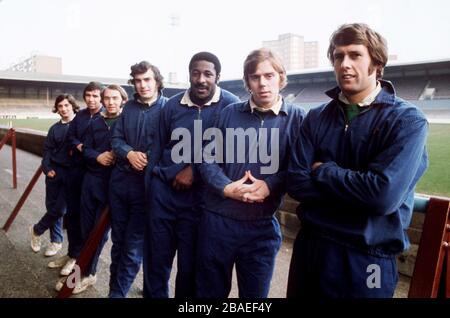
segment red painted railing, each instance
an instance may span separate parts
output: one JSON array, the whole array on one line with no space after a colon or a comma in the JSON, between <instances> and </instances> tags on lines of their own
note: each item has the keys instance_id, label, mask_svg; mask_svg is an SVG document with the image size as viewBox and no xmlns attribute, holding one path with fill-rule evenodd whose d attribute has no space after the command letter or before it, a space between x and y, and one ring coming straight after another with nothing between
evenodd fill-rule
<instances>
[{"instance_id":1,"label":"red painted railing","mask_svg":"<svg viewBox=\"0 0 450 318\"><path fill-rule=\"evenodd\" d=\"M0 142L0 151L4 145L5 144L10 140L11 140L12 161L12 168L13 188L16 189L17 187L17 175L16 154L16 138L15 129L11 127Z\"/></svg>"},{"instance_id":2,"label":"red painted railing","mask_svg":"<svg viewBox=\"0 0 450 318\"><path fill-rule=\"evenodd\" d=\"M15 207L8 218L3 227L3 231L7 232L18 214L23 205L28 197L37 181L42 173L42 169L41 166L39 166L31 180L27 186L24 192L17 203Z\"/></svg>"},{"instance_id":3,"label":"red painted railing","mask_svg":"<svg viewBox=\"0 0 450 318\"><path fill-rule=\"evenodd\" d=\"M96 251L102 240L102 239L110 224L110 215L109 206L107 206L103 209L102 213L84 246L76 262L76 267L78 265L79 271L75 270L69 275L62 288L59 292L57 298L67 298L71 296L75 283L68 284L69 281L72 282L77 279L81 279L81 277L85 276L87 268L93 258ZM80 277L72 277L78 273L76 272L81 273Z\"/></svg>"},{"instance_id":4,"label":"red painted railing","mask_svg":"<svg viewBox=\"0 0 450 318\"><path fill-rule=\"evenodd\" d=\"M410 285L408 298L435 298L439 297L450 298L450 204L449 200L431 197L429 201L428 206L425 212L425 219L421 239L418 250L413 274Z\"/></svg>"}]
</instances>

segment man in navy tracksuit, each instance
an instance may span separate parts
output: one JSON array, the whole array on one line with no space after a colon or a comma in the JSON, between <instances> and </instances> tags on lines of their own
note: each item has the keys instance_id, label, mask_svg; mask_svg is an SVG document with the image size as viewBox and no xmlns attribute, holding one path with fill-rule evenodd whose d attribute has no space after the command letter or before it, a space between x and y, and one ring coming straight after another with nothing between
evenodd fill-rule
<instances>
[{"instance_id":1,"label":"man in navy tracksuit","mask_svg":"<svg viewBox=\"0 0 450 318\"><path fill-rule=\"evenodd\" d=\"M302 124L301 133L289 167L288 194L301 202L298 213L302 226L294 245L289 275L287 297L392 297L398 280L395 255L409 247L407 232L413 209L415 185L426 169L428 162L425 146L428 124L422 112L415 106L397 97L391 83L381 79L387 60L387 48L384 38L364 24L342 25L332 36L328 52L328 56L334 67L337 82L339 86L327 92L332 101L310 111Z\"/></svg>"},{"instance_id":2,"label":"man in navy tracksuit","mask_svg":"<svg viewBox=\"0 0 450 318\"><path fill-rule=\"evenodd\" d=\"M123 105L128 99L127 93L120 85L108 85L101 93L101 97L104 107L99 116L93 119L90 124L87 131L85 140L83 153L87 170L83 180L81 199L81 234L84 245L88 239L91 232L94 228L103 210L108 203L108 194L110 174L115 160L115 157L111 147L111 137L114 125L120 114ZM96 282L96 270L99 257L108 237L106 232L86 272L81 280L77 282L73 290L73 294L78 294L85 290Z\"/></svg>"},{"instance_id":3,"label":"man in navy tracksuit","mask_svg":"<svg viewBox=\"0 0 450 318\"><path fill-rule=\"evenodd\" d=\"M97 82L90 82L84 89L83 95L87 108L79 111L71 123L68 132L68 140L72 156L72 165L69 170L68 175L68 193L67 212L65 216L65 224L67 229L68 241L68 254L48 264L50 268L62 267L60 274L66 276L70 274L81 251L83 244L81 236L80 213L80 200L82 183L86 167L83 158L83 146L87 129L91 121L98 116L102 107L100 94L103 88L102 84ZM56 290L61 283L57 282Z\"/></svg>"},{"instance_id":4,"label":"man in navy tracksuit","mask_svg":"<svg viewBox=\"0 0 450 318\"><path fill-rule=\"evenodd\" d=\"M244 64L244 76L245 84L252 97L247 101L230 105L221 112L218 122L221 138L215 138L215 151L212 155L212 160L205 161L201 166L201 174L207 186L205 193L205 204L199 228L196 280L197 298L223 298L228 296L231 288L233 266L236 266L240 298L260 298L267 297L274 268L275 258L281 243L280 227L274 215L281 203L286 189L285 185L288 161L291 149L299 133L299 128L305 113L300 107L285 102L279 93L287 84L286 72L279 58L266 48L250 52Z\"/></svg>"},{"instance_id":5,"label":"man in navy tracksuit","mask_svg":"<svg viewBox=\"0 0 450 318\"><path fill-rule=\"evenodd\" d=\"M69 146L67 140L67 134L70 123L74 117L74 113L78 112L79 108L74 97L68 94L58 95L55 101L53 112L58 113L62 119L51 126L45 140L43 152L42 165L43 172L46 176L46 202L47 213L30 229L31 235L31 246L34 252L38 252L41 247L41 241L40 237L46 230L50 230L50 244L45 252L45 256L53 256L61 249L63 238L63 217L66 211L67 201L66 187L68 170L71 164L71 159L69 155Z\"/></svg>"},{"instance_id":6,"label":"man in navy tracksuit","mask_svg":"<svg viewBox=\"0 0 450 318\"><path fill-rule=\"evenodd\" d=\"M177 250L177 274L175 290L175 297L194 297L194 267L197 232L197 226L200 210L203 187L200 177L194 164L202 161L201 157L202 135L207 128L212 127L222 109L229 104L238 101L237 97L229 92L217 86L220 75L221 67L219 59L213 54L208 52L200 52L193 56L189 64L190 89L171 98L161 113L159 144L160 159L154 169L150 187L151 206L148 230L149 235L150 255L144 269L145 288L144 292L146 297L165 298L169 295L168 284L174 256ZM184 143L187 147L180 151L175 150ZM181 155L181 160L176 159L177 155Z\"/></svg>"},{"instance_id":7,"label":"man in navy tracksuit","mask_svg":"<svg viewBox=\"0 0 450 318\"><path fill-rule=\"evenodd\" d=\"M113 244L111 251L110 285L109 298L126 297L142 262L146 204L145 187L145 171L154 166L154 157L155 139L158 132L158 125L160 118L160 112L167 100L162 94L163 84L163 78L158 68L145 61L131 66L130 80L136 92L134 99L127 102L120 117L116 122L112 138L112 147L116 157L116 165L113 169L110 182L111 236Z\"/></svg>"}]
</instances>

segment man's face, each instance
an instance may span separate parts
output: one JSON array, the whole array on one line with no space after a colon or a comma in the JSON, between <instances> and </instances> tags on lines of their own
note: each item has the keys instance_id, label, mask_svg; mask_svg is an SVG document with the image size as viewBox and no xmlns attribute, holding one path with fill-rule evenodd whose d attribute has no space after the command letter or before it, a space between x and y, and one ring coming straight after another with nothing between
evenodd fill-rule
<instances>
[{"instance_id":1,"label":"man's face","mask_svg":"<svg viewBox=\"0 0 450 318\"><path fill-rule=\"evenodd\" d=\"M121 95L119 91L112 89L106 88L103 94L103 103L106 109L107 114L110 116L115 116L119 114L122 106L123 104L123 100Z\"/></svg>"},{"instance_id":2,"label":"man's face","mask_svg":"<svg viewBox=\"0 0 450 318\"><path fill-rule=\"evenodd\" d=\"M206 103L212 98L215 92L217 82L219 78L216 71L213 63L206 61L202 60L194 62L190 71L190 91L193 96L198 100Z\"/></svg>"},{"instance_id":3,"label":"man's face","mask_svg":"<svg viewBox=\"0 0 450 318\"><path fill-rule=\"evenodd\" d=\"M262 61L258 64L254 73L248 75L248 84L252 94L252 98L256 105L265 108L269 108L275 104L278 100L280 89L281 80L278 72L274 68L269 60Z\"/></svg>"},{"instance_id":4,"label":"man's face","mask_svg":"<svg viewBox=\"0 0 450 318\"><path fill-rule=\"evenodd\" d=\"M93 113L97 112L101 107L101 99L100 90L94 90L90 91L86 91L84 97L85 102L90 112Z\"/></svg>"},{"instance_id":5,"label":"man's face","mask_svg":"<svg viewBox=\"0 0 450 318\"><path fill-rule=\"evenodd\" d=\"M64 121L69 121L74 115L73 107L72 106L67 99L65 99L58 103L56 108L58 113Z\"/></svg>"},{"instance_id":6,"label":"man's face","mask_svg":"<svg viewBox=\"0 0 450 318\"><path fill-rule=\"evenodd\" d=\"M345 96L352 102L361 102L376 86L376 67L373 66L372 61L366 46L361 44L353 44L345 46L336 46L336 47L333 53L334 59L334 69L336 80Z\"/></svg>"},{"instance_id":7,"label":"man's face","mask_svg":"<svg viewBox=\"0 0 450 318\"><path fill-rule=\"evenodd\" d=\"M158 96L158 85L155 79L155 75L151 69L148 69L145 73L137 74L133 77L135 91L136 91L140 98L144 102L148 102L154 99Z\"/></svg>"}]
</instances>

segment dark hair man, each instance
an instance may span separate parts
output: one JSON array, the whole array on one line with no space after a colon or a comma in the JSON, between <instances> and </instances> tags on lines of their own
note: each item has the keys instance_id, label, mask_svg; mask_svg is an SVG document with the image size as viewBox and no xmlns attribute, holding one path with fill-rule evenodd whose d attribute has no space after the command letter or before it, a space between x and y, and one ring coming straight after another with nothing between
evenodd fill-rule
<instances>
[{"instance_id":1,"label":"dark hair man","mask_svg":"<svg viewBox=\"0 0 450 318\"><path fill-rule=\"evenodd\" d=\"M293 153L288 176L288 194L301 202L298 212L302 227L295 241L289 275L287 297L392 297L398 280L395 256L409 246L407 231L412 215L415 185L426 170L428 162L425 146L428 124L422 112L414 105L397 97L392 84L381 79L387 60L387 46L384 38L365 24L345 24L332 34L328 51L328 56L333 66L338 86L326 93L333 100L310 111L303 122L296 149Z\"/></svg>"}]
</instances>

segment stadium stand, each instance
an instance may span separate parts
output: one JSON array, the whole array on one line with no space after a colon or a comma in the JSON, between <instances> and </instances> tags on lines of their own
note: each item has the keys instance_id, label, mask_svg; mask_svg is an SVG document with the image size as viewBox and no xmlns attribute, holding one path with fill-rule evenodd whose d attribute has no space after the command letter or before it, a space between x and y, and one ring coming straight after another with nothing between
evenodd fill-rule
<instances>
[{"instance_id":1,"label":"stadium stand","mask_svg":"<svg viewBox=\"0 0 450 318\"><path fill-rule=\"evenodd\" d=\"M304 103L311 102L324 101L328 100L328 99L324 92L334 87L337 84L328 82L326 83L318 83L310 84L303 86L301 90L294 100L294 103Z\"/></svg>"},{"instance_id":2,"label":"stadium stand","mask_svg":"<svg viewBox=\"0 0 450 318\"><path fill-rule=\"evenodd\" d=\"M450 99L450 76L446 75L442 75L440 76L436 76L432 77L432 78L429 85L430 88L434 88L434 99Z\"/></svg>"},{"instance_id":3,"label":"stadium stand","mask_svg":"<svg viewBox=\"0 0 450 318\"><path fill-rule=\"evenodd\" d=\"M99 81L106 85L111 84L119 84L125 89L131 98L134 92L133 87L127 84L127 79L120 79L93 77L30 73L6 71L0 71L0 118L45 118L52 117L51 111L54 99L59 95L65 93L72 94L77 100L81 106L84 105L83 98L83 90L86 84L91 81ZM165 84L164 94L169 97L181 91L185 87Z\"/></svg>"},{"instance_id":4,"label":"stadium stand","mask_svg":"<svg viewBox=\"0 0 450 318\"><path fill-rule=\"evenodd\" d=\"M424 78L417 77L411 78L394 78L390 80L394 85L397 95L401 97L406 100L419 100L420 97L426 86L428 81Z\"/></svg>"},{"instance_id":5,"label":"stadium stand","mask_svg":"<svg viewBox=\"0 0 450 318\"><path fill-rule=\"evenodd\" d=\"M57 115L53 114L52 109L53 105L48 103L46 99L37 99L15 98L11 98L7 99L3 98L0 98L0 118L18 118L16 119L25 118L57 118Z\"/></svg>"},{"instance_id":6,"label":"stadium stand","mask_svg":"<svg viewBox=\"0 0 450 318\"><path fill-rule=\"evenodd\" d=\"M283 95L288 101L293 102L297 96L301 93L302 90L303 89L294 83L288 83L288 84L284 89L282 93Z\"/></svg>"}]
</instances>

